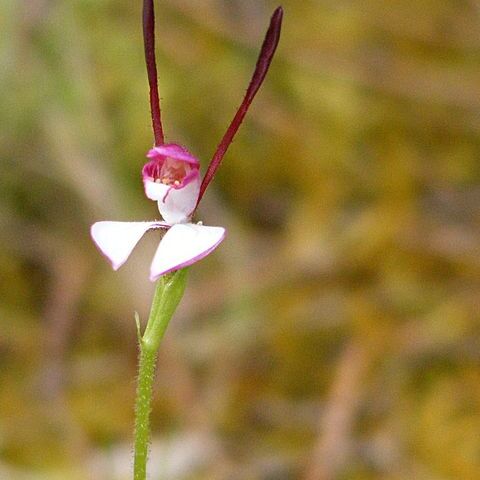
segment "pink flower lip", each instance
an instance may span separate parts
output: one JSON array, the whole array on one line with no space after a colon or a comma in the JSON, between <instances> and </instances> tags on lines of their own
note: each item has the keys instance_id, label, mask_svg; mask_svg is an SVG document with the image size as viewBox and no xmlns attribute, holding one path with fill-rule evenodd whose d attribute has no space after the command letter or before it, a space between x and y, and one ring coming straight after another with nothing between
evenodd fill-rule
<instances>
[{"instance_id":1,"label":"pink flower lip","mask_svg":"<svg viewBox=\"0 0 480 480\"><path fill-rule=\"evenodd\" d=\"M200 163L198 159L194 156L185 148L177 144L163 144L165 145L156 146L151 149L147 154L147 158L159 160L165 159L168 157L176 160L185 162L190 164L190 165L199 167Z\"/></svg>"},{"instance_id":2,"label":"pink flower lip","mask_svg":"<svg viewBox=\"0 0 480 480\"><path fill-rule=\"evenodd\" d=\"M200 164L197 158L190 154L185 148L175 144L168 144L155 147L150 150L147 155L151 160L145 164L142 170L143 182L150 181L164 184L174 189L179 189L183 188L199 176L199 168Z\"/></svg>"}]
</instances>

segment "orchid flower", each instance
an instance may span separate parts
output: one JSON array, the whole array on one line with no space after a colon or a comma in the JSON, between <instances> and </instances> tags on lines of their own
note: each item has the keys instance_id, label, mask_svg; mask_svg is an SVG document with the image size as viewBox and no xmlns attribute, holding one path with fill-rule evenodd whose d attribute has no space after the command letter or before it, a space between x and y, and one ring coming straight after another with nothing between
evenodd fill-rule
<instances>
[{"instance_id":1,"label":"orchid flower","mask_svg":"<svg viewBox=\"0 0 480 480\"><path fill-rule=\"evenodd\" d=\"M192 219L198 205L217 170L268 70L279 40L283 11L279 6L273 14L257 62L256 67L244 98L210 162L203 180L200 179L200 161L184 147L174 143L165 144L160 110L155 57L154 19L153 0L144 0L144 14L143 18L146 62L150 91L150 103L155 144L147 154L148 161L141 170L146 198L157 202L163 221L124 222L120 221L100 221L91 226L91 236L100 250L110 261L115 271L124 264L139 241L148 230L165 230L150 267L150 280L155 281L163 275L180 269L195 263L209 254L223 241L226 232L222 226L205 226L200 222L194 223Z\"/></svg>"}]
</instances>

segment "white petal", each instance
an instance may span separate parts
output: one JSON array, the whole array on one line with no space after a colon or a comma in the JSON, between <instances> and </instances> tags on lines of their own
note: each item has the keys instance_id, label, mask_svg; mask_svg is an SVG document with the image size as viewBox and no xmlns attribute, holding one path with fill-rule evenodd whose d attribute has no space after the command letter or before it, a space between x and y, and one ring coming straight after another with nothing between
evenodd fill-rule
<instances>
[{"instance_id":1,"label":"white petal","mask_svg":"<svg viewBox=\"0 0 480 480\"><path fill-rule=\"evenodd\" d=\"M162 183L158 183L150 179L146 179L144 182L145 194L149 199L157 201L163 199L171 187Z\"/></svg>"},{"instance_id":2,"label":"white petal","mask_svg":"<svg viewBox=\"0 0 480 480\"><path fill-rule=\"evenodd\" d=\"M129 222L101 221L92 225L91 230L91 235L94 241L103 254L109 259L112 264L114 270L117 270L128 258L138 242L147 230L154 228L168 228L168 226L159 222Z\"/></svg>"},{"instance_id":3,"label":"white petal","mask_svg":"<svg viewBox=\"0 0 480 480\"><path fill-rule=\"evenodd\" d=\"M200 188L200 176L196 175L187 185L180 189L176 189L170 186L155 182L151 180L145 180L144 183L146 196L151 199L158 201L158 208L164 220L169 224L181 223L187 221L195 208Z\"/></svg>"},{"instance_id":4,"label":"white petal","mask_svg":"<svg viewBox=\"0 0 480 480\"><path fill-rule=\"evenodd\" d=\"M188 223L189 224L177 224L172 226L164 236L161 241L156 252L151 266L150 275L150 280L154 281L164 274L174 271L192 264L203 258L213 251L221 242L225 236L225 229L221 227L214 227Z\"/></svg>"}]
</instances>

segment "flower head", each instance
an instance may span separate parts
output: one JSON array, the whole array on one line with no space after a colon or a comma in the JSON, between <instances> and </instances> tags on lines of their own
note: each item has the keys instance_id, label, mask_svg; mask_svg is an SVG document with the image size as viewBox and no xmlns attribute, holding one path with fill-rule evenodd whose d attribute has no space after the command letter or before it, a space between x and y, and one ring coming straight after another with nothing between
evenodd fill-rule
<instances>
[{"instance_id":1,"label":"flower head","mask_svg":"<svg viewBox=\"0 0 480 480\"><path fill-rule=\"evenodd\" d=\"M114 269L118 269L126 261L136 245L147 230L156 229L166 230L154 256L150 270L150 280L155 281L162 275L193 264L213 251L225 237L225 229L221 227L213 227L192 223L192 217L199 203L218 168L268 70L279 40L283 11L281 7L277 8L273 15L249 86L241 104L219 145L210 163L202 182L200 175L200 161L185 148L177 144L165 144L159 102L154 43L154 19L153 0L144 0L144 29L145 53L150 91L150 102L155 145L147 154L148 162L143 166L142 177L146 196L150 199L156 201L164 222L120 222L104 221L95 223L91 228L92 238L102 252L111 262Z\"/></svg>"},{"instance_id":2,"label":"flower head","mask_svg":"<svg viewBox=\"0 0 480 480\"><path fill-rule=\"evenodd\" d=\"M142 170L142 175L146 196L150 199L158 202L158 207L161 215L167 223L172 224L185 222L189 220L195 208L200 189L200 162L184 148L175 144L169 144L152 148L147 155L151 160L145 164Z\"/></svg>"}]
</instances>

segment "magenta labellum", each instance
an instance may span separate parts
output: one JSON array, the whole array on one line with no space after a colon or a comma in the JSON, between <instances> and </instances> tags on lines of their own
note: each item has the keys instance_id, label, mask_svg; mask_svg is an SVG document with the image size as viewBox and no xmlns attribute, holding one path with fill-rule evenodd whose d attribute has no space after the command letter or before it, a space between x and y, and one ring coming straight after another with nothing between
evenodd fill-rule
<instances>
[{"instance_id":1,"label":"magenta labellum","mask_svg":"<svg viewBox=\"0 0 480 480\"><path fill-rule=\"evenodd\" d=\"M157 201L159 210L165 221L171 225L188 221L193 213L199 195L200 183L199 161L184 148L175 143L153 147L146 156L152 159L143 166L142 174L146 196L150 199Z\"/></svg>"},{"instance_id":2,"label":"magenta labellum","mask_svg":"<svg viewBox=\"0 0 480 480\"><path fill-rule=\"evenodd\" d=\"M199 174L199 161L184 148L176 144L168 144L152 148L147 154L147 158L152 159L145 164L142 170L142 176L144 181L148 180L164 184L176 189L183 188L196 178Z\"/></svg>"}]
</instances>

